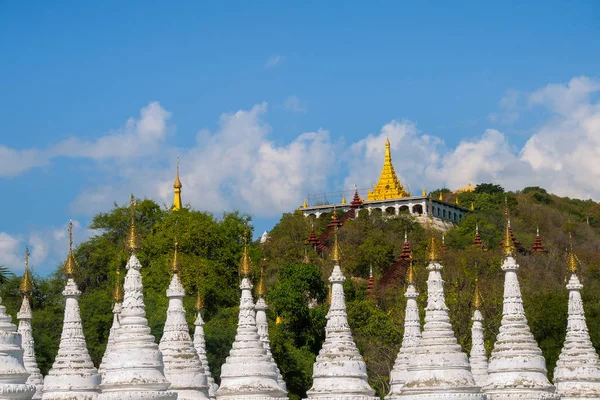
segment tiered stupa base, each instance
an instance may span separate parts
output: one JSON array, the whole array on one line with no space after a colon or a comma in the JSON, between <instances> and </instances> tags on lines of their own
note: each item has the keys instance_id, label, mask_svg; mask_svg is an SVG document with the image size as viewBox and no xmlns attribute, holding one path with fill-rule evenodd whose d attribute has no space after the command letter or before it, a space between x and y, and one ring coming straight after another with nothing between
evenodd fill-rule
<instances>
[{"instance_id":1,"label":"tiered stupa base","mask_svg":"<svg viewBox=\"0 0 600 400\"><path fill-rule=\"evenodd\" d=\"M43 399L46 400L96 400L98 396L98 391L82 392L78 391L56 392L49 392L45 391L47 392L43 392Z\"/></svg>"},{"instance_id":2,"label":"tiered stupa base","mask_svg":"<svg viewBox=\"0 0 600 400\"><path fill-rule=\"evenodd\" d=\"M0 400L27 400L32 399L32 395L35 388L31 390L32 386L28 385L27 386L20 384L8 384L0 383Z\"/></svg>"},{"instance_id":3,"label":"tiered stupa base","mask_svg":"<svg viewBox=\"0 0 600 400\"><path fill-rule=\"evenodd\" d=\"M103 393L101 398L104 400L170 400L178 400L177 393L173 392L167 392L147 391L143 392L139 391L134 391L130 392L124 391L117 392Z\"/></svg>"},{"instance_id":4,"label":"tiered stupa base","mask_svg":"<svg viewBox=\"0 0 600 400\"><path fill-rule=\"evenodd\" d=\"M546 392L522 390L517 390L513 389L513 390L495 393L488 391L486 392L487 400L560 400L558 399L565 400L562 398L558 395L554 393Z\"/></svg>"}]
</instances>

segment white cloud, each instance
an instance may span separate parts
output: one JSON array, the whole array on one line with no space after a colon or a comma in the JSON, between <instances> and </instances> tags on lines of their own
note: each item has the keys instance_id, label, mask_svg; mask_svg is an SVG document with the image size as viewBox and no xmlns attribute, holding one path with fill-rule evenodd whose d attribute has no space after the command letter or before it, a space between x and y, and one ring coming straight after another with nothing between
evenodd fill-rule
<instances>
[{"instance_id":1,"label":"white cloud","mask_svg":"<svg viewBox=\"0 0 600 400\"><path fill-rule=\"evenodd\" d=\"M273 55L269 57L265 63L264 67L267 69L270 69L275 67L281 64L285 59L285 57L281 55Z\"/></svg>"},{"instance_id":2,"label":"white cloud","mask_svg":"<svg viewBox=\"0 0 600 400\"><path fill-rule=\"evenodd\" d=\"M284 100L283 107L285 110L294 112L299 113L304 113L308 110L305 104L303 104L297 96L292 95L288 97Z\"/></svg>"}]
</instances>

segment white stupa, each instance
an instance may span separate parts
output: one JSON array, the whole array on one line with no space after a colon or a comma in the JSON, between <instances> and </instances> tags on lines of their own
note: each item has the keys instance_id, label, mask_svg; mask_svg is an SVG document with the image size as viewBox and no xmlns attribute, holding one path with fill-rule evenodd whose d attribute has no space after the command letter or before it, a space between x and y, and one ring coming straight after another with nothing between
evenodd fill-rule
<instances>
[{"instance_id":1,"label":"white stupa","mask_svg":"<svg viewBox=\"0 0 600 400\"><path fill-rule=\"evenodd\" d=\"M505 254L505 258L501 268L505 272L503 314L500 329L489 360L488 373L488 384L482 388L489 400L517 400L558 399L554 387L548 380L545 360L529 328L524 311L522 298L518 278L516 272L519 267L514 258L515 251L507 222L503 246Z\"/></svg>"},{"instance_id":2,"label":"white stupa","mask_svg":"<svg viewBox=\"0 0 600 400\"><path fill-rule=\"evenodd\" d=\"M369 385L366 370L366 365L354 342L347 318L344 292L342 284L346 279L340 269L340 252L336 227L334 231L334 243L331 257L334 265L332 274L329 279L331 283L331 305L327 315L326 338L313 366L313 386L307 393L309 399L348 400L376 400L375 392Z\"/></svg>"},{"instance_id":3,"label":"white stupa","mask_svg":"<svg viewBox=\"0 0 600 400\"><path fill-rule=\"evenodd\" d=\"M0 300L0 400L28 400L32 398L36 392L36 385L26 383L30 374L24 365L24 353L21 340L21 335L17 332L17 328L12 322L11 316L6 313L6 307L1 304L1 297Z\"/></svg>"},{"instance_id":4,"label":"white stupa","mask_svg":"<svg viewBox=\"0 0 600 400\"><path fill-rule=\"evenodd\" d=\"M112 351L118 328L120 327L119 316L122 308L123 294L123 289L120 277L120 268L117 267L116 272L116 281L113 293L113 298L114 304L112 312L113 312L113 322L108 335L107 344L102 360L98 369L100 375L103 376L106 361L108 358L108 356Z\"/></svg>"},{"instance_id":5,"label":"white stupa","mask_svg":"<svg viewBox=\"0 0 600 400\"><path fill-rule=\"evenodd\" d=\"M590 339L585 317L582 299L580 291L583 287L577 275L578 263L573 250L572 238L571 236L568 269L571 276L566 286L569 292L568 319L566 338L554 372L554 381L557 392L563 400L586 399L600 399L600 365L598 355Z\"/></svg>"},{"instance_id":6,"label":"white stupa","mask_svg":"<svg viewBox=\"0 0 600 400\"><path fill-rule=\"evenodd\" d=\"M176 241L171 270L172 274L171 281L166 293L169 300L166 320L159 348L163 355L164 369L165 376L171 383L169 390L177 392L177 400L208 399L208 392L207 381L205 373L189 333L183 301L185 291L179 279L180 268L178 252L178 244Z\"/></svg>"},{"instance_id":7,"label":"white stupa","mask_svg":"<svg viewBox=\"0 0 600 400\"><path fill-rule=\"evenodd\" d=\"M68 279L65 288L62 293L65 298L65 311L61 337L58 352L52 367L46 376L44 382L42 398L46 400L87 400L96 399L99 392L100 376L91 359L87 348L83 331L78 301L81 294L73 278L76 264L72 249L72 221L69 226L70 250L64 266L64 272Z\"/></svg>"},{"instance_id":8,"label":"white stupa","mask_svg":"<svg viewBox=\"0 0 600 400\"><path fill-rule=\"evenodd\" d=\"M418 306L416 299L419 294L416 289L415 284L415 273L413 263L411 258L406 277L407 288L405 294L407 301L405 310L404 333L401 347L399 350L395 363L390 376L390 391L386 399L390 400L395 399L399 395L404 384L408 377L408 368L415 349L421 337L421 323Z\"/></svg>"},{"instance_id":9,"label":"white stupa","mask_svg":"<svg viewBox=\"0 0 600 400\"><path fill-rule=\"evenodd\" d=\"M437 260L437 248L432 230L429 248L429 274L427 283L428 291L428 301L426 309L425 323L421 338L411 357L408 373L408 377L397 399L423 400L428 399L463 400L468 399L484 400L485 396L480 393L480 389L476 384L471 371L467 356L462 350L456 339L450 322L444 294L443 283L441 275L442 266Z\"/></svg>"},{"instance_id":10,"label":"white stupa","mask_svg":"<svg viewBox=\"0 0 600 400\"><path fill-rule=\"evenodd\" d=\"M33 283L29 269L29 249L26 247L25 270L22 281L20 285L20 290L23 296L22 304L20 310L17 315L19 322L18 331L21 335L22 339L23 358L25 369L30 373L27 383L35 386L36 390L32 399L37 400L42 398L43 381L43 377L38 367L35 355L31 323L33 316L29 300L33 287Z\"/></svg>"},{"instance_id":11,"label":"white stupa","mask_svg":"<svg viewBox=\"0 0 600 400\"><path fill-rule=\"evenodd\" d=\"M256 323L256 315L251 291L252 287L249 276L252 272L252 267L247 249L246 240L244 240L244 246L240 272L243 278L240 286L241 292L238 327L236 336L229 355L221 369L221 384L216 393L216 399L254 400L279 399L287 399L286 394L280 387L277 378L277 372L273 367L271 360L258 333Z\"/></svg>"},{"instance_id":12,"label":"white stupa","mask_svg":"<svg viewBox=\"0 0 600 400\"><path fill-rule=\"evenodd\" d=\"M478 278L476 276L475 283L475 292L473 300L473 307L475 308L472 319L473 322L471 330L472 335L471 337L472 345L469 359L473 376L477 385L483 387L487 383L488 373L488 361L486 353L484 339L483 316L480 310L482 303L482 299L480 291Z\"/></svg>"},{"instance_id":13,"label":"white stupa","mask_svg":"<svg viewBox=\"0 0 600 400\"><path fill-rule=\"evenodd\" d=\"M264 345L273 367L277 373L277 380L281 389L287 394L287 388L280 371L272 356L268 331L268 322L266 312L268 306L265 300L266 290L266 285L264 279L265 269L263 264L261 267L261 273L257 289L258 299L255 306L256 314L256 323L259 336Z\"/></svg>"},{"instance_id":14,"label":"white stupa","mask_svg":"<svg viewBox=\"0 0 600 400\"><path fill-rule=\"evenodd\" d=\"M195 323L194 321L195 327L193 342L204 370L207 380L209 398L214 399L218 386L215 382L210 371L207 356L204 329L204 321L201 314L201 311L203 307L203 300L198 290L196 304L196 309L197 313Z\"/></svg>"},{"instance_id":15,"label":"white stupa","mask_svg":"<svg viewBox=\"0 0 600 400\"><path fill-rule=\"evenodd\" d=\"M140 240L135 230L134 217L134 209L135 205L132 195L131 204L131 223L127 246L132 253L126 266L127 272L124 283L124 298L120 318L120 325L111 350L105 361L99 400L174 400L178 397L176 392L167 391L170 385L163 372L164 367L162 355L148 326L142 289L142 277L140 273L142 266L134 253L139 247Z\"/></svg>"}]
</instances>

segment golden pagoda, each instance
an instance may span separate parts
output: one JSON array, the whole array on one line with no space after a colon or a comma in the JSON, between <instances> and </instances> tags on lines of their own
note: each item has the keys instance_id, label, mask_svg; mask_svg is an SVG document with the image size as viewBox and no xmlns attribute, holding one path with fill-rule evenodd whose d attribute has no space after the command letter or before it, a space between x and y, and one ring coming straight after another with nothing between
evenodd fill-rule
<instances>
[{"instance_id":1,"label":"golden pagoda","mask_svg":"<svg viewBox=\"0 0 600 400\"><path fill-rule=\"evenodd\" d=\"M177 161L176 178L173 185L174 189L174 198L173 205L172 209L176 211L180 210L182 208L181 193L182 184L179 177L179 158L178 156Z\"/></svg>"},{"instance_id":2,"label":"golden pagoda","mask_svg":"<svg viewBox=\"0 0 600 400\"><path fill-rule=\"evenodd\" d=\"M382 200L406 197L410 196L410 192L405 191L404 187L400 182L396 174L392 163L389 139L386 138L386 145L384 163L383 168L378 183L374 186L373 191L368 191L368 200Z\"/></svg>"},{"instance_id":3,"label":"golden pagoda","mask_svg":"<svg viewBox=\"0 0 600 400\"><path fill-rule=\"evenodd\" d=\"M473 192L475 191L475 187L469 182L467 186L464 187L457 190L456 191L455 193L462 193L469 192Z\"/></svg>"}]
</instances>

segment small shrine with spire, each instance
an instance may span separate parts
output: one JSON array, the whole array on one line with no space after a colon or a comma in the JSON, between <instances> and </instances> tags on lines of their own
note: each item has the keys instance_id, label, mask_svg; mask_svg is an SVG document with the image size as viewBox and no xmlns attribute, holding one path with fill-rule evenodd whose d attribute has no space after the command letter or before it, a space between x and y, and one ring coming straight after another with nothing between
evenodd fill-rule
<instances>
[{"instance_id":1,"label":"small shrine with spire","mask_svg":"<svg viewBox=\"0 0 600 400\"><path fill-rule=\"evenodd\" d=\"M34 340L32 334L32 328L31 323L33 315L29 299L30 299L33 289L33 283L29 268L29 248L26 246L25 259L25 271L19 288L22 295L22 304L17 316L19 322L18 331L22 336L23 357L24 367L30 375L27 380L27 384L35 386L35 392L32 398L35 400L42 399L43 383L43 377L37 364L34 348Z\"/></svg>"},{"instance_id":2,"label":"small shrine with spire","mask_svg":"<svg viewBox=\"0 0 600 400\"><path fill-rule=\"evenodd\" d=\"M196 319L194 323L195 327L193 342L206 376L207 380L208 392L209 398L214 399L216 391L218 390L218 386L215 381L210 371L207 356L204 329L204 321L202 317L201 312L204 307L204 302L199 289L198 289L195 307L196 311Z\"/></svg>"},{"instance_id":3,"label":"small shrine with spire","mask_svg":"<svg viewBox=\"0 0 600 400\"><path fill-rule=\"evenodd\" d=\"M117 266L115 273L115 283L113 291L113 321L110 330L104 355L98 369L99 374L103 376L106 361L113 349L114 344L117 331L120 326L119 318L122 307L123 297L123 288L121 280L121 275L120 268Z\"/></svg>"},{"instance_id":4,"label":"small shrine with spire","mask_svg":"<svg viewBox=\"0 0 600 400\"><path fill-rule=\"evenodd\" d=\"M540 235L539 227L537 227L536 230L536 235L533 247L532 248L532 253L535 254L543 254L548 252L548 250L543 246L542 239Z\"/></svg>"},{"instance_id":5,"label":"small shrine with spire","mask_svg":"<svg viewBox=\"0 0 600 400\"><path fill-rule=\"evenodd\" d=\"M472 303L474 310L472 320L473 322L471 330L471 342L472 342L469 361L471 365L471 370L476 383L478 386L482 387L486 385L488 376L488 360L485 348L484 337L483 317L481 310L483 303L479 285L479 279L476 275L475 282L475 290Z\"/></svg>"},{"instance_id":6,"label":"small shrine with spire","mask_svg":"<svg viewBox=\"0 0 600 400\"><path fill-rule=\"evenodd\" d=\"M62 331L58 353L50 370L44 380L42 399L47 400L61 400L65 399L82 400L94 400L99 394L100 376L91 359L86 345L79 308L78 299L81 295L74 279L74 274L77 266L73 252L73 237L72 233L73 223L69 221L69 252L63 268L67 279L64 291L62 293L65 298L65 310Z\"/></svg>"},{"instance_id":7,"label":"small shrine with spire","mask_svg":"<svg viewBox=\"0 0 600 400\"><path fill-rule=\"evenodd\" d=\"M412 257L412 250L409 243L407 230L404 231L404 239L401 252L396 260L385 272L377 284L379 288L393 287L397 284L405 281L405 277L409 269L409 267Z\"/></svg>"},{"instance_id":8,"label":"small shrine with spire","mask_svg":"<svg viewBox=\"0 0 600 400\"><path fill-rule=\"evenodd\" d=\"M480 224L476 223L476 227L475 234L472 244L472 248L473 247L486 251L488 250L486 246L483 244L479 231L479 225Z\"/></svg>"}]
</instances>

